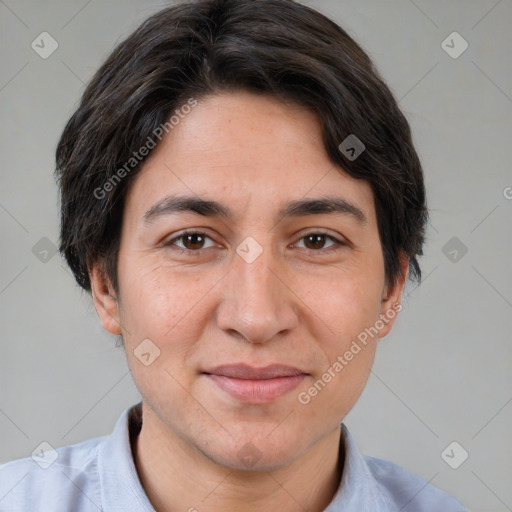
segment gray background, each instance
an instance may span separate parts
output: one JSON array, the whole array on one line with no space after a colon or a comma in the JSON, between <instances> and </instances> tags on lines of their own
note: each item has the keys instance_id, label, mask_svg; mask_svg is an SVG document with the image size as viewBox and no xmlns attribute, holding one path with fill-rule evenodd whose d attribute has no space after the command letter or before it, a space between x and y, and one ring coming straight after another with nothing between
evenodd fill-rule
<instances>
[{"instance_id":1,"label":"gray background","mask_svg":"<svg viewBox=\"0 0 512 512\"><path fill-rule=\"evenodd\" d=\"M391 335L381 340L374 369L364 393L346 421L363 453L392 460L458 497L473 512L512 510L512 326L511 219L512 175L509 162L512 129L511 32L512 4L510 0L449 1L419 0L311 1L305 2L335 19L367 50L396 95L413 128L415 140L425 170L431 216L423 267L425 279L421 287L408 286L403 310ZM27 455L43 440L56 447L110 433L121 411L141 399L130 377L123 350L115 347L116 339L103 331L89 297L81 293L60 257L40 252L58 241L58 198L53 176L55 146L89 79L111 49L146 17L167 4L154 1L61 1L0 0L1 67L0 74L1 148L0 229L1 233L0 272L1 349L0 366L0 463ZM48 31L60 46L51 56L43 60L30 46L42 31ZM440 454L454 440L470 454L457 470L449 467ZM456 59L447 54L440 43L455 30L470 44L467 50ZM460 448L449 454L457 462ZM461 42L447 42L457 50Z\"/></svg>"}]
</instances>

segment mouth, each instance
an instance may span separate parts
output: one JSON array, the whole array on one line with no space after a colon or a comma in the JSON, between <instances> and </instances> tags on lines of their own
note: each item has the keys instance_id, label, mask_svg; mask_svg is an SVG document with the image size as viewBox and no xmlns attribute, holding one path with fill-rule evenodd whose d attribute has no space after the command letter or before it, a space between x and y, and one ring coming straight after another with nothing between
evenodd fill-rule
<instances>
[{"instance_id":1,"label":"mouth","mask_svg":"<svg viewBox=\"0 0 512 512\"><path fill-rule=\"evenodd\" d=\"M294 367L276 364L270 365L263 368L257 368L244 364L218 366L202 373L220 390L241 402L249 404L261 404L270 403L288 393L299 385L309 374Z\"/></svg>"}]
</instances>

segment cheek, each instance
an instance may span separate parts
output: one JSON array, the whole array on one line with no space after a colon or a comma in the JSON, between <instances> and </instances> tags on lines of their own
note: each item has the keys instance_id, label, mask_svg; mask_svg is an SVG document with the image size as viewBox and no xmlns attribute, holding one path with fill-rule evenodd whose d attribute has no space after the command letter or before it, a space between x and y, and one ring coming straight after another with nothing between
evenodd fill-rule
<instances>
[{"instance_id":1,"label":"cheek","mask_svg":"<svg viewBox=\"0 0 512 512\"><path fill-rule=\"evenodd\" d=\"M151 264L146 260L143 264L132 260L129 273L120 274L120 282L122 297L122 305L120 312L129 367L140 392L148 402L169 401L179 408L183 398L181 384L190 387L189 376L184 370L189 356L194 350L204 328L204 322L208 317L205 298L210 290L218 280L205 275L192 274L161 263ZM148 366L141 356L142 346L150 353Z\"/></svg>"},{"instance_id":2,"label":"cheek","mask_svg":"<svg viewBox=\"0 0 512 512\"><path fill-rule=\"evenodd\" d=\"M306 287L303 276L296 281L297 289L302 289L305 304L311 309L312 315L318 319L317 324L323 326L325 333L329 333L333 345L342 348L345 344L378 320L380 312L383 281L383 273L374 267L361 265L359 269L340 266L338 272L333 272L314 279L313 284ZM322 335L319 339L326 339Z\"/></svg>"},{"instance_id":3,"label":"cheek","mask_svg":"<svg viewBox=\"0 0 512 512\"><path fill-rule=\"evenodd\" d=\"M315 378L321 381L316 388L323 389L324 384L328 390L323 394L322 405L337 412L342 408L345 415L356 401L365 385L373 363L378 338L372 329L380 317L381 295L384 276L376 266L371 273L371 266L362 266L358 269L345 267L337 273L315 281L316 286L310 286L307 292L305 302L312 311L308 314L311 321L313 336L317 341L319 350L323 351L325 363Z\"/></svg>"},{"instance_id":4,"label":"cheek","mask_svg":"<svg viewBox=\"0 0 512 512\"><path fill-rule=\"evenodd\" d=\"M204 313L201 306L204 299L219 279L204 273L185 271L175 266L145 261L133 261L128 272L120 273L120 282L122 297L122 302L120 314L122 326L130 336L132 343L137 343L137 339L151 338L164 350L168 344L173 344L173 351L177 340L182 344L186 344L200 326L200 318Z\"/></svg>"},{"instance_id":5,"label":"cheek","mask_svg":"<svg viewBox=\"0 0 512 512\"><path fill-rule=\"evenodd\" d=\"M331 291L327 300L323 294L318 296L319 311L323 324L317 323L318 329L315 335L319 348L323 353L325 362L310 383L310 387L305 390L305 400L316 400L314 407L319 411L320 416L328 416L339 421L346 416L360 397L368 379L374 360L378 338L367 335L369 330L379 318L380 295L353 283L344 282Z\"/></svg>"}]
</instances>

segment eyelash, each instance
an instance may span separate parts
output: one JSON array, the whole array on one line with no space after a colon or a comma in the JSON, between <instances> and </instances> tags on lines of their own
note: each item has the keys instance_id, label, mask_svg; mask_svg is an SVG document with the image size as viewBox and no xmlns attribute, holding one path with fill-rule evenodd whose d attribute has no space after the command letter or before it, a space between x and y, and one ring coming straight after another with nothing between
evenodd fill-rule
<instances>
[{"instance_id":1,"label":"eyelash","mask_svg":"<svg viewBox=\"0 0 512 512\"><path fill-rule=\"evenodd\" d=\"M204 232L191 230L183 232L178 236L163 243L163 247L172 247L172 250L191 255L195 253L198 254L207 249L202 249L194 250L178 247L173 243L182 239L189 235L200 235L211 240L211 237ZM323 253L340 250L343 247L348 245L348 244L326 233L319 231L312 231L300 237L299 241L300 241L309 236L314 235L322 235L331 240L336 244L326 249L304 249L305 251L315 253L323 252Z\"/></svg>"}]
</instances>

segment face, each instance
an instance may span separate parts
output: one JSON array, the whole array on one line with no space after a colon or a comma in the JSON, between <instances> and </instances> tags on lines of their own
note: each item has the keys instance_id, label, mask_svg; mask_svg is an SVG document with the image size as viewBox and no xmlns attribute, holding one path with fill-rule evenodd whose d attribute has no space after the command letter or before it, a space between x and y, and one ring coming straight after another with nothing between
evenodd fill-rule
<instances>
[{"instance_id":1,"label":"face","mask_svg":"<svg viewBox=\"0 0 512 512\"><path fill-rule=\"evenodd\" d=\"M114 292L95 269L92 273L93 295L103 326L112 333L122 333L131 372L145 404L163 430L218 463L232 468L247 469L248 454L252 469L271 470L291 463L336 429L362 393L373 362L377 340L391 329L404 280L399 280L392 289L385 286L384 264L371 188L365 181L355 180L330 161L323 146L319 119L310 111L246 92L230 92L204 98L176 125L152 153L132 185L126 199L118 264L119 294L113 298ZM294 377L279 369L273 374L251 374L235 367L232 374L214 369L220 365L243 365L258 369L279 364L299 370ZM197 201L191 210L187 201L175 202L184 196Z\"/></svg>"}]
</instances>

